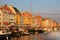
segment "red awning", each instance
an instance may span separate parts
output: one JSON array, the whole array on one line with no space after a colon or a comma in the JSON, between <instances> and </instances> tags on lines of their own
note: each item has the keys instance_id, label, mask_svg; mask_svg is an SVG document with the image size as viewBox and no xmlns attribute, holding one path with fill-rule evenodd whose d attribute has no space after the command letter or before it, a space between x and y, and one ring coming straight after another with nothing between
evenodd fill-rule
<instances>
[{"instance_id":1,"label":"red awning","mask_svg":"<svg viewBox=\"0 0 60 40\"><path fill-rule=\"evenodd\" d=\"M8 22L2 22L6 25L8 25L10 23Z\"/></svg>"}]
</instances>

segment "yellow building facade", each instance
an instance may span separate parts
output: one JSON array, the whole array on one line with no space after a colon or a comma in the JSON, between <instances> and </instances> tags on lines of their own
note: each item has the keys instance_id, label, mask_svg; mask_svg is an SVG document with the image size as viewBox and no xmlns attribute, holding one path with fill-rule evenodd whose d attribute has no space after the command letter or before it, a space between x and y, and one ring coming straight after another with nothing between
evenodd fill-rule
<instances>
[{"instance_id":1,"label":"yellow building facade","mask_svg":"<svg viewBox=\"0 0 60 40\"><path fill-rule=\"evenodd\" d=\"M30 27L33 23L32 20L33 22L32 15L30 12L26 11L24 12L23 12L21 16L22 18L22 25L30 25Z\"/></svg>"}]
</instances>

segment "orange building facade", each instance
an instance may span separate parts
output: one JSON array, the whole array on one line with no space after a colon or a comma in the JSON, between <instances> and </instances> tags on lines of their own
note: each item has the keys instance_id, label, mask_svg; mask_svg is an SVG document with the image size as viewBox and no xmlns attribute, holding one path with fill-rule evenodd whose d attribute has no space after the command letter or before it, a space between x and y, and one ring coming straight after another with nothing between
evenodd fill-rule
<instances>
[{"instance_id":1,"label":"orange building facade","mask_svg":"<svg viewBox=\"0 0 60 40\"><path fill-rule=\"evenodd\" d=\"M34 23L35 27L41 27L42 17L43 16L34 16Z\"/></svg>"},{"instance_id":2,"label":"orange building facade","mask_svg":"<svg viewBox=\"0 0 60 40\"><path fill-rule=\"evenodd\" d=\"M32 25L32 14L30 12L26 11L22 13L21 16L21 25L30 25L28 26Z\"/></svg>"},{"instance_id":3,"label":"orange building facade","mask_svg":"<svg viewBox=\"0 0 60 40\"><path fill-rule=\"evenodd\" d=\"M1 13L2 11L1 15L2 13L1 18L2 20L1 25L2 27L6 25L8 25L13 22L15 22L15 16L12 12L10 8L6 5L5 5L1 7Z\"/></svg>"}]
</instances>

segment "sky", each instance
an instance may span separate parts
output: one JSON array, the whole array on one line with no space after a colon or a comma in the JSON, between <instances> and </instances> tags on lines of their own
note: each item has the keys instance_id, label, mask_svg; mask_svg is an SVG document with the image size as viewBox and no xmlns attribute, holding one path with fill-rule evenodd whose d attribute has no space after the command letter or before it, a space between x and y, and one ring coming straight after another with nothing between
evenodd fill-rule
<instances>
[{"instance_id":1,"label":"sky","mask_svg":"<svg viewBox=\"0 0 60 40\"><path fill-rule=\"evenodd\" d=\"M16 7L21 11L23 12L24 11L28 11L26 10L30 11L33 15L40 15L45 18L45 17L49 18L53 18L51 19L58 21L56 22L60 22L60 0L0 0L0 6L6 4L10 5L14 5Z\"/></svg>"}]
</instances>

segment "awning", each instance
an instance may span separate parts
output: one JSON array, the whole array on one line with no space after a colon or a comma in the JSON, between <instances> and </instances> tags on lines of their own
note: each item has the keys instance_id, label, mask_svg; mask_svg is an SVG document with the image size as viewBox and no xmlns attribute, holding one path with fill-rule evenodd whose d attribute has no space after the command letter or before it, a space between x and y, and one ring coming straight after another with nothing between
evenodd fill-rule
<instances>
[{"instance_id":1,"label":"awning","mask_svg":"<svg viewBox=\"0 0 60 40\"><path fill-rule=\"evenodd\" d=\"M2 22L6 25L9 25L9 22Z\"/></svg>"}]
</instances>

